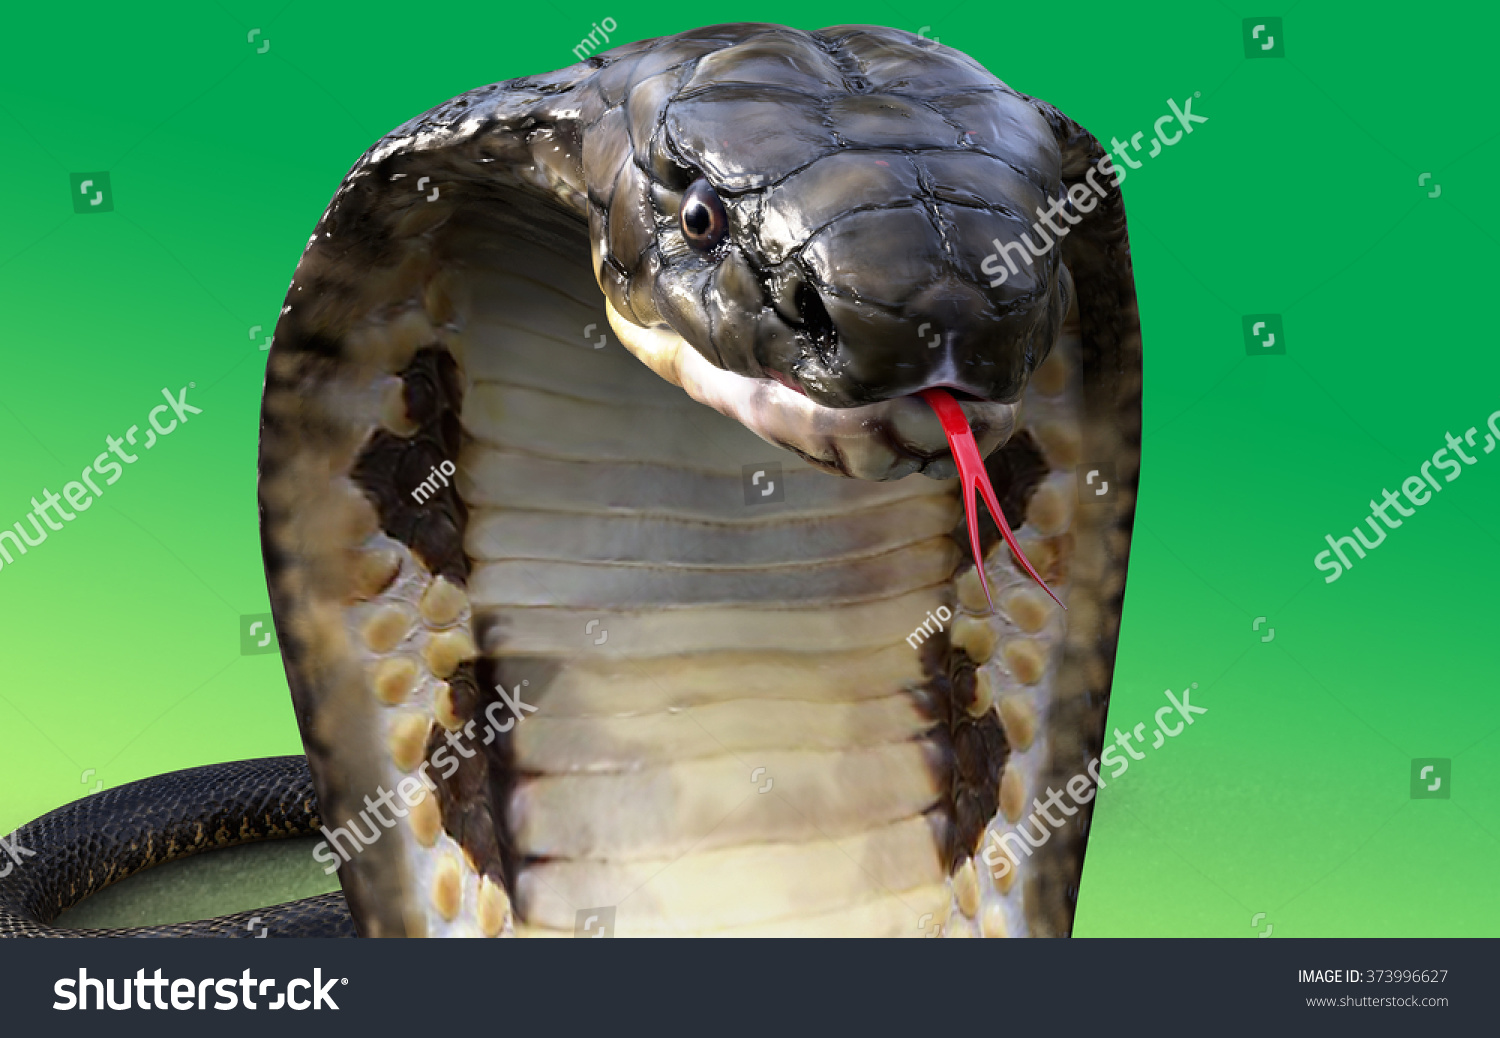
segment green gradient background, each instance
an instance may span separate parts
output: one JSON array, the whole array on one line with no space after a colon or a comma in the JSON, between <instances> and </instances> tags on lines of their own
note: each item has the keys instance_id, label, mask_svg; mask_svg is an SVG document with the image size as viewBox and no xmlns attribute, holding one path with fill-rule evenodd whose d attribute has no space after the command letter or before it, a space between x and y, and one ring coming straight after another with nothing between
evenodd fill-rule
<instances>
[{"instance_id":1,"label":"green gradient background","mask_svg":"<svg viewBox=\"0 0 1500 1038\"><path fill-rule=\"evenodd\" d=\"M1132 727L1192 681L1209 714L1101 793L1077 917L1079 935L1254 935L1447 935L1500 934L1500 896L1492 877L1500 831L1500 724L1492 595L1500 582L1500 454L1482 460L1332 586L1312 566L1323 536L1363 521L1367 499L1415 472L1443 441L1500 409L1500 363L1488 314L1499 228L1486 173L1500 155L1489 63L1499 16L1476 5L1415 15L1404 5L1341 7L1305 0L1283 9L1286 59L1245 60L1241 21L1264 8L1175 4L1141 15L1096 2L1014 7L880 3L564 6L473 5L466 14L421 4L223 3L147 12L102 3L13 9L0 66L0 443L0 525L22 518L34 493L61 487L173 388L204 410L140 458L90 511L0 573L0 833L87 791L194 764L301 751L279 655L239 656L239 614L266 612L253 491L258 402L265 360L248 327L272 327L305 239L349 165L384 131L448 97L485 82L562 67L596 20L616 19L615 43L734 19L779 21L805 28L864 21L920 30L973 55L1018 89L1052 101L1103 139L1134 134L1189 96L1208 123L1127 178L1126 195L1147 358L1144 473L1111 724ZM109 170L115 211L75 216L68 196L70 172ZM1409 799L1411 758L1453 757L1452 800ZM1246 357L1241 315L1283 313L1287 356Z\"/></svg>"}]
</instances>

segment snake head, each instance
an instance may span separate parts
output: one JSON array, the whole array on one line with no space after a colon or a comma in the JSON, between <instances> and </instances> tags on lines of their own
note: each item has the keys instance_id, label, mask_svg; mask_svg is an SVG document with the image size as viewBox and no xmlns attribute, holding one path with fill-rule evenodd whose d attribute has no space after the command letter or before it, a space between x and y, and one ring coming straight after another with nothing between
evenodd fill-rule
<instances>
[{"instance_id":1,"label":"snake head","mask_svg":"<svg viewBox=\"0 0 1500 1038\"><path fill-rule=\"evenodd\" d=\"M621 341L662 375L766 438L845 475L888 480L919 471L942 479L956 474L946 438L919 394L940 387L960 401L985 454L1005 442L1028 377L1049 353L1073 299L1073 284L1058 244L1076 220L1063 200L1059 144L1042 112L965 55L895 30L851 26L812 33L769 28L691 63L672 66L673 53L622 73L621 105L599 118L618 121L619 147L603 145L584 154L587 181L611 186L589 197L596 272ZM1025 258L997 278L996 251ZM705 45L687 33L680 46Z\"/></svg>"}]
</instances>

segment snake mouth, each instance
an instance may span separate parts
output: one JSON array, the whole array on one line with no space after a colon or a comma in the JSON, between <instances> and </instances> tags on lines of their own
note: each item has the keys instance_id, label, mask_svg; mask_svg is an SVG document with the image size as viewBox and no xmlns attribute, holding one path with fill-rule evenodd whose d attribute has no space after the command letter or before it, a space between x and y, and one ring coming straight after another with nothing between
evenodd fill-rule
<instances>
[{"instance_id":1,"label":"snake mouth","mask_svg":"<svg viewBox=\"0 0 1500 1038\"><path fill-rule=\"evenodd\" d=\"M768 377L744 376L714 365L680 335L666 326L646 328L625 319L610 304L607 316L622 345L661 377L681 387L692 398L739 422L767 442L794 452L819 468L853 478L879 481L899 479L917 472L935 479L954 479L960 471L942 423L920 394L908 394L870 404L835 408L815 401L782 372L768 372ZM967 420L981 458L1004 445L1016 426L1018 405L987 401L963 390L949 389Z\"/></svg>"},{"instance_id":2,"label":"snake mouth","mask_svg":"<svg viewBox=\"0 0 1500 1038\"><path fill-rule=\"evenodd\" d=\"M771 380L776 382L786 388L803 396L807 396L806 392L802 388L793 378L777 370L768 369L767 375Z\"/></svg>"},{"instance_id":3,"label":"snake mouth","mask_svg":"<svg viewBox=\"0 0 1500 1038\"><path fill-rule=\"evenodd\" d=\"M946 391L948 395L961 403L965 402L978 403L993 403L986 398L948 383L937 383L911 395L919 397L930 390L939 389Z\"/></svg>"},{"instance_id":4,"label":"snake mouth","mask_svg":"<svg viewBox=\"0 0 1500 1038\"><path fill-rule=\"evenodd\" d=\"M914 399L921 398L925 392L935 389L944 390L953 398L961 403L989 404L995 401L951 383L936 383L921 390L903 396ZM808 395L799 383L792 377L778 370L767 369L767 377L784 387L803 396Z\"/></svg>"}]
</instances>

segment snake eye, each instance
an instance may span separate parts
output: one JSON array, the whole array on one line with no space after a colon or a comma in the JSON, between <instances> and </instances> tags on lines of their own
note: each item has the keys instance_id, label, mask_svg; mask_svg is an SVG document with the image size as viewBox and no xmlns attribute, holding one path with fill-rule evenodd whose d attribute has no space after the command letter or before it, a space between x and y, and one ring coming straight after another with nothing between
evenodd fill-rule
<instances>
[{"instance_id":1,"label":"snake eye","mask_svg":"<svg viewBox=\"0 0 1500 1038\"><path fill-rule=\"evenodd\" d=\"M692 248L700 252L707 252L720 242L727 231L727 215L722 202L707 179L701 177L690 185L684 194L680 208L680 224L683 235Z\"/></svg>"}]
</instances>

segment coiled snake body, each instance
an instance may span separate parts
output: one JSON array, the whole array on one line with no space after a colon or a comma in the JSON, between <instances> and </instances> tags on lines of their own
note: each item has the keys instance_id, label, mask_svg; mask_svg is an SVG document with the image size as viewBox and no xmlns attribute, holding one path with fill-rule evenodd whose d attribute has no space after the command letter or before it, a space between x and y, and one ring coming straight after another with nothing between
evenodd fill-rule
<instances>
[{"instance_id":1,"label":"coiled snake body","mask_svg":"<svg viewBox=\"0 0 1500 1038\"><path fill-rule=\"evenodd\" d=\"M20 831L42 857L0 882L0 933L46 933L58 911L142 862L121 850L152 845L146 864L226 842L321 829L361 935L571 935L607 916L618 934L1060 935L1070 933L1090 809L1081 807L1044 832L1032 807L1081 774L1098 752L1119 624L1139 459L1140 342L1122 201L1112 182L1085 179L1105 156L1094 138L1049 105L1012 91L966 55L894 29L728 25L623 46L560 71L480 88L443 104L384 137L351 169L298 264L268 360L260 453L261 530L273 611L316 791L316 811L296 761L228 765L152 780L156 798L101 794ZM958 399L1022 552L1068 608L1059 611L984 519L975 528L987 580L974 568L950 443L923 393ZM1025 236L1031 252L1000 279L990 255ZM1105 473L1108 495L1079 497L1078 467ZM985 858L981 851L1020 831L1027 853ZM307 907L336 932L342 911L336 896ZM180 819L104 828L111 811ZM219 826L199 825L212 795Z\"/></svg>"}]
</instances>

